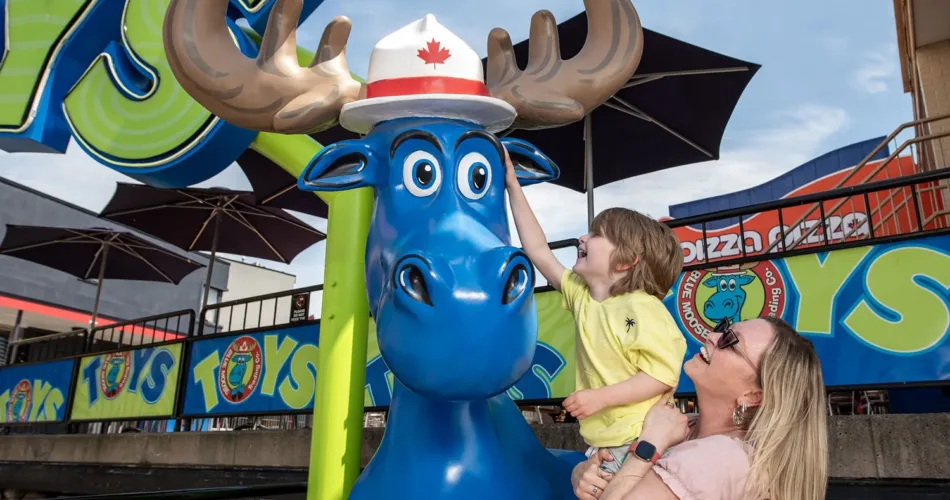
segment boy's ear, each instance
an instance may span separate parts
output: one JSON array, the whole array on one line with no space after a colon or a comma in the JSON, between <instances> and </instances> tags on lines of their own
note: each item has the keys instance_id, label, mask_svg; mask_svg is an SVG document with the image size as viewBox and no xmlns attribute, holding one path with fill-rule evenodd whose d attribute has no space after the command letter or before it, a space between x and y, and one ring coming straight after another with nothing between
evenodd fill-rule
<instances>
[{"instance_id":1,"label":"boy's ear","mask_svg":"<svg viewBox=\"0 0 950 500\"><path fill-rule=\"evenodd\" d=\"M523 140L507 137L499 139L508 152L521 186L525 186L554 180L558 178L560 173L558 166L535 146Z\"/></svg>"},{"instance_id":2,"label":"boy's ear","mask_svg":"<svg viewBox=\"0 0 950 500\"><path fill-rule=\"evenodd\" d=\"M622 271L626 271L632 268L638 264L640 263L640 256L636 255L633 262L628 264L621 264L617 266L617 270Z\"/></svg>"},{"instance_id":3,"label":"boy's ear","mask_svg":"<svg viewBox=\"0 0 950 500\"><path fill-rule=\"evenodd\" d=\"M332 144L319 152L310 162L298 179L298 188L304 191L339 191L375 185L378 163L369 144L361 140L347 140Z\"/></svg>"}]
</instances>

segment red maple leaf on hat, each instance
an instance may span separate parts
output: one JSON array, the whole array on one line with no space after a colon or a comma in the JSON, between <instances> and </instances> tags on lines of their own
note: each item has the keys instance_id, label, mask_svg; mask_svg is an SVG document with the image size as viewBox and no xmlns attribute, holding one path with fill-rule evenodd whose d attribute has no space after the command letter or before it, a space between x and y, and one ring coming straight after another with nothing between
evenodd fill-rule
<instances>
[{"instance_id":1,"label":"red maple leaf on hat","mask_svg":"<svg viewBox=\"0 0 950 500\"><path fill-rule=\"evenodd\" d=\"M449 50L441 47L441 43L436 41L433 37L431 42L427 42L427 47L423 49L418 49L418 57L422 59L427 64L433 64L434 69L437 64L444 64L447 59L451 56Z\"/></svg>"}]
</instances>

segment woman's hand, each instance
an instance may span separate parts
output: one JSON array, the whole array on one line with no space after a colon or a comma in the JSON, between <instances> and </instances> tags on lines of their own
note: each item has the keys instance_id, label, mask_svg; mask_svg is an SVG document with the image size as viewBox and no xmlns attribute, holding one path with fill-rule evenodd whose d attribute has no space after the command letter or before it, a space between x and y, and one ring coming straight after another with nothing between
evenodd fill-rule
<instances>
[{"instance_id":1,"label":"woman's hand","mask_svg":"<svg viewBox=\"0 0 950 500\"><path fill-rule=\"evenodd\" d=\"M600 468L604 461L613 461L614 459L608 450L599 450L599 453L593 455L583 462L577 465L573 470L571 479L575 494L579 500L594 500L600 498L609 481L612 479L613 475Z\"/></svg>"},{"instance_id":2,"label":"woman's hand","mask_svg":"<svg viewBox=\"0 0 950 500\"><path fill-rule=\"evenodd\" d=\"M687 438L689 432L688 417L669 403L674 392L670 391L663 395L659 401L649 410L645 417L640 440L646 441L654 445L658 453L662 454L669 448L681 443Z\"/></svg>"}]
</instances>

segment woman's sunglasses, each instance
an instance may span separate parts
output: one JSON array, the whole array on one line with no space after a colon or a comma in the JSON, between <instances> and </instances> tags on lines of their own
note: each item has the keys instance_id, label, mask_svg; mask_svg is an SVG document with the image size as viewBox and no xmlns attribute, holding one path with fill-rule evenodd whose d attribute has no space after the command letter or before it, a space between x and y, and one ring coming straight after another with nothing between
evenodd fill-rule
<instances>
[{"instance_id":1,"label":"woman's sunglasses","mask_svg":"<svg viewBox=\"0 0 950 500\"><path fill-rule=\"evenodd\" d=\"M720 335L715 345L718 350L723 350L729 348L734 348L750 365L757 374L758 370L754 362L752 362L739 343L739 338L732 328L729 320L724 317L716 326L713 330Z\"/></svg>"}]
</instances>

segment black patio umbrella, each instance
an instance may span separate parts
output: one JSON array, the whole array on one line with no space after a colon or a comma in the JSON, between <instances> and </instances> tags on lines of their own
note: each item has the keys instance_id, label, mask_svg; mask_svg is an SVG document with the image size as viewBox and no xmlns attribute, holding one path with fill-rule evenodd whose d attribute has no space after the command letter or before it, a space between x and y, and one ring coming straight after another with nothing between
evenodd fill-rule
<instances>
[{"instance_id":1,"label":"black patio umbrella","mask_svg":"<svg viewBox=\"0 0 950 500\"><path fill-rule=\"evenodd\" d=\"M627 178L677 166L718 159L724 130L741 95L760 66L711 51L644 28L643 54L638 69L628 84L582 120L562 127L539 130L512 130L501 134L526 140L537 146L561 167L561 176L554 183L588 195L588 223L593 217L593 190L587 186L597 187ZM579 53L587 37L587 13L582 13L558 25L562 59L566 60ZM521 68L527 66L529 45L527 39L513 47ZM482 62L487 72L487 58Z\"/></svg>"},{"instance_id":2,"label":"black patio umbrella","mask_svg":"<svg viewBox=\"0 0 950 500\"><path fill-rule=\"evenodd\" d=\"M297 179L278 165L249 147L236 161L251 184L256 203L262 207L271 207L291 210L327 219L328 213L328 205L321 199L313 193L300 190L297 186Z\"/></svg>"},{"instance_id":3,"label":"black patio umbrella","mask_svg":"<svg viewBox=\"0 0 950 500\"><path fill-rule=\"evenodd\" d=\"M7 224L5 236L0 244L0 254L27 260L68 273L83 279L97 279L97 287L92 316L92 327L95 327L102 288L104 279L134 280L164 282L178 284L185 276L204 265L159 246L129 232L105 228L66 228L14 225Z\"/></svg>"},{"instance_id":4,"label":"black patio umbrella","mask_svg":"<svg viewBox=\"0 0 950 500\"><path fill-rule=\"evenodd\" d=\"M256 151L249 148L236 160L239 166L247 177L259 205L292 210L323 218L328 218L328 205L313 193L302 191L297 188L297 179L279 166ZM339 126L309 135L323 146L346 140L361 138L359 134L347 130Z\"/></svg>"},{"instance_id":5,"label":"black patio umbrella","mask_svg":"<svg viewBox=\"0 0 950 500\"><path fill-rule=\"evenodd\" d=\"M289 263L303 250L324 239L326 235L280 209L258 205L253 193L219 188L162 189L140 184L119 183L112 198L101 213L102 217L133 227L189 251L203 250L212 252L205 287L203 308L207 303L215 256L218 251L239 255Z\"/></svg>"}]
</instances>

